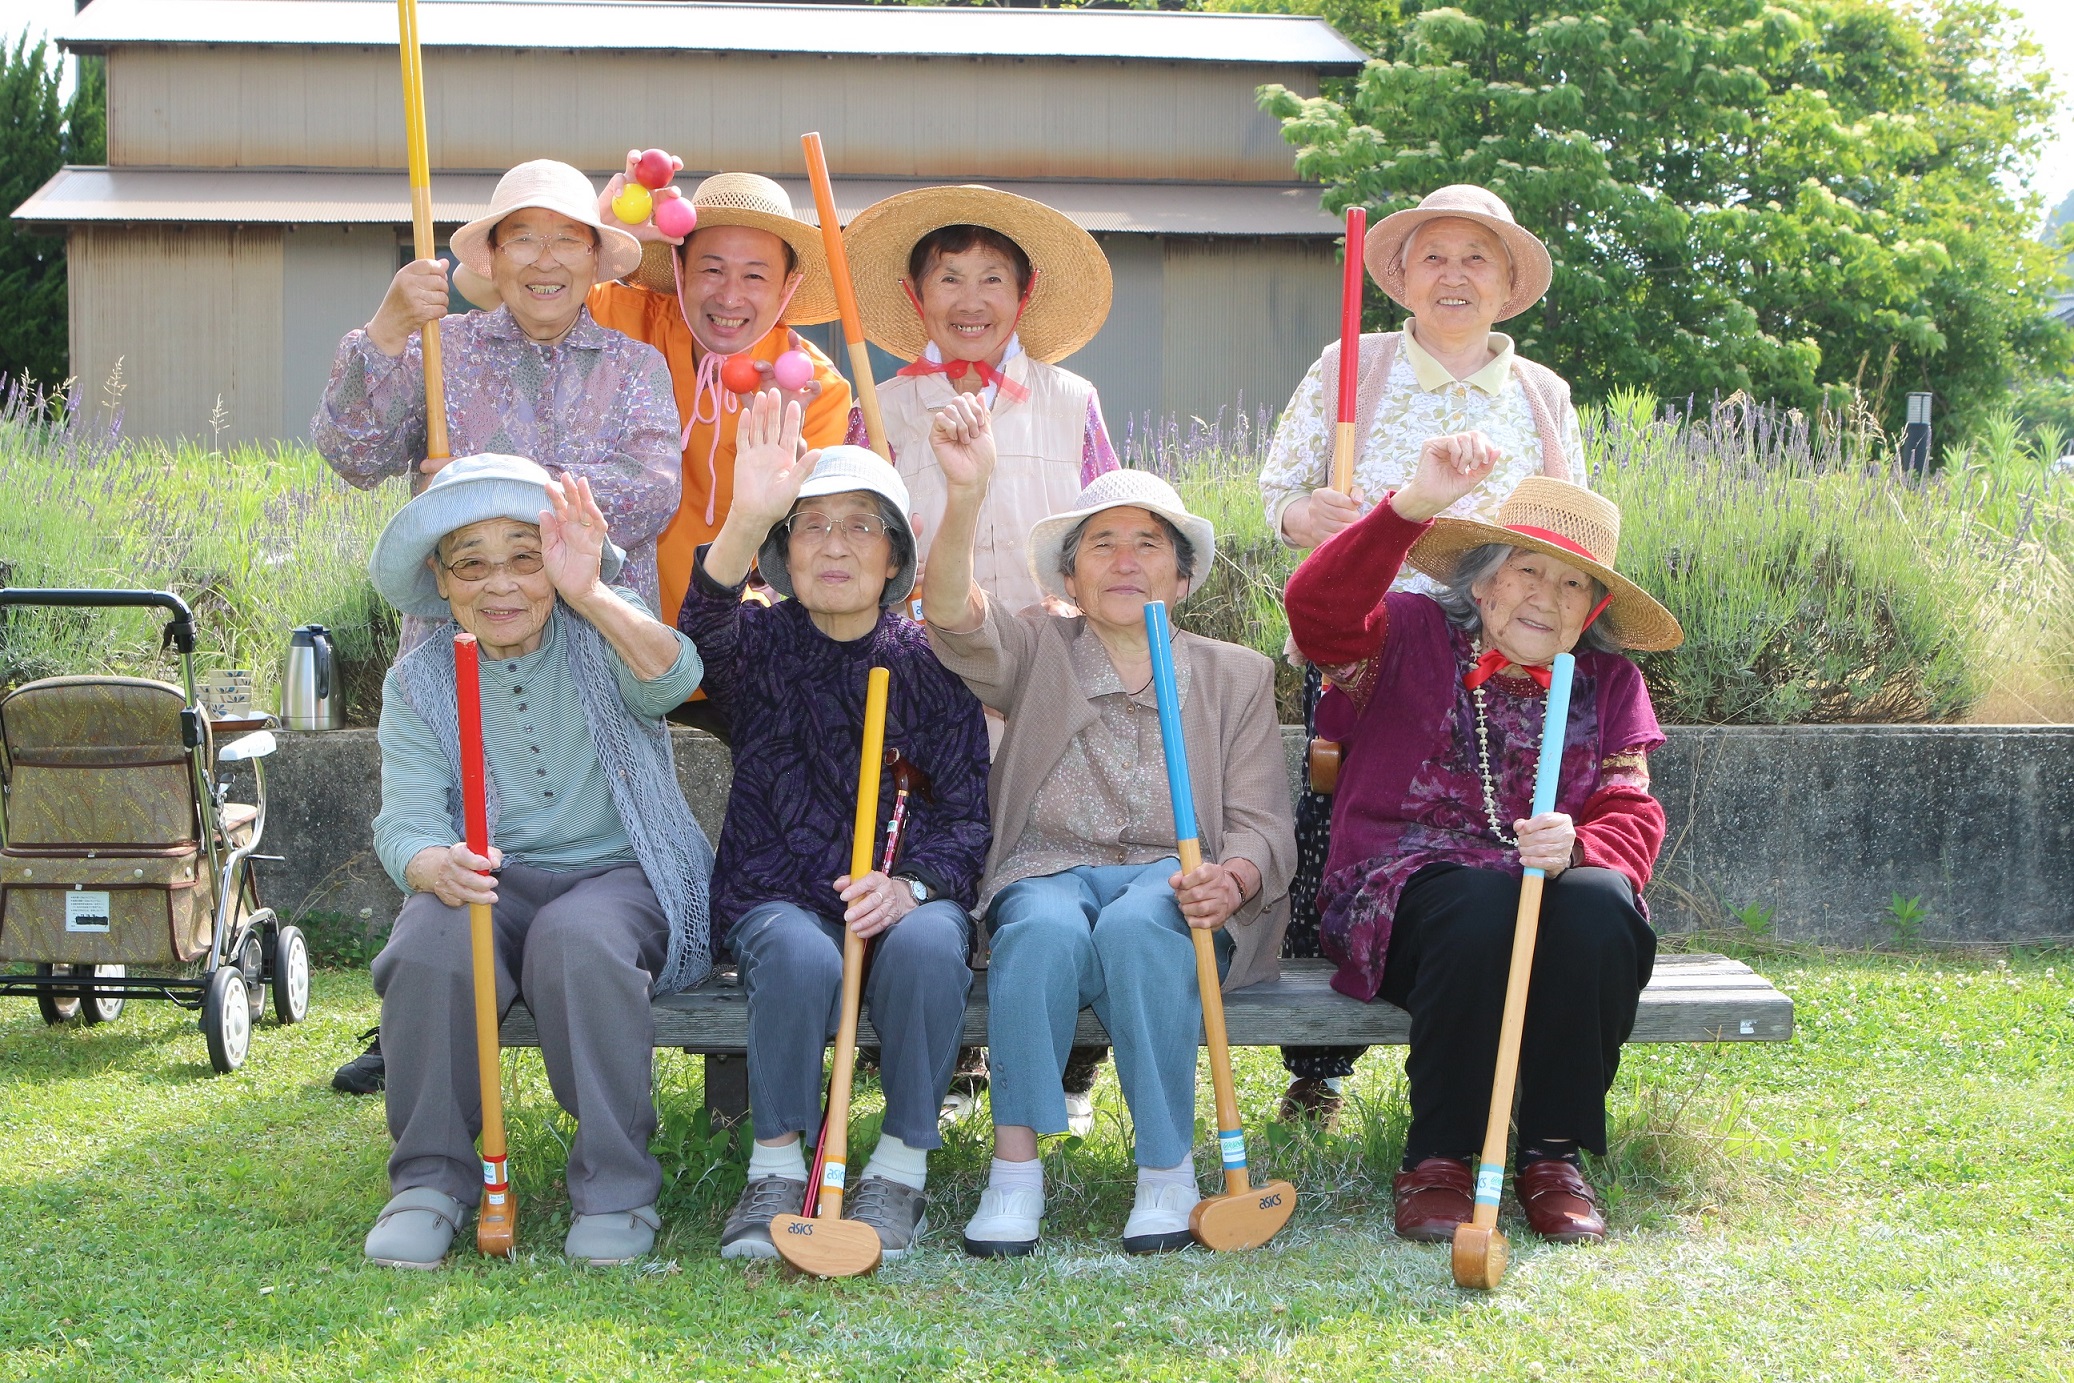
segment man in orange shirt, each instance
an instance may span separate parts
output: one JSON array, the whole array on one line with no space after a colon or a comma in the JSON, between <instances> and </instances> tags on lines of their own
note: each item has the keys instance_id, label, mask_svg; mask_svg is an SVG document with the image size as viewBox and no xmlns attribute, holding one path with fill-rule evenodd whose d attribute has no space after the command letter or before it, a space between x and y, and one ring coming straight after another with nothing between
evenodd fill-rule
<instances>
[{"instance_id":1,"label":"man in orange shirt","mask_svg":"<svg viewBox=\"0 0 2074 1383\"><path fill-rule=\"evenodd\" d=\"M595 322L658 348L667 361L683 426L681 505L656 541L661 598L657 616L673 627L689 584L697 548L717 536L732 497L736 433L743 397L773 386L774 363L786 350L801 350L813 364L813 379L787 397L803 404L802 439L811 447L867 442L849 384L824 354L789 328L834 320L839 314L819 229L796 217L783 187L759 174L720 173L706 179L690 196L698 224L680 243L663 236L650 222L628 229L645 242L642 266L623 280L598 283L589 292L586 303ZM739 394L722 379L724 367L737 358L755 367L756 383ZM631 178L638 150L599 198L602 215ZM478 294L493 291L464 273L455 282L472 301L488 306Z\"/></svg>"}]
</instances>

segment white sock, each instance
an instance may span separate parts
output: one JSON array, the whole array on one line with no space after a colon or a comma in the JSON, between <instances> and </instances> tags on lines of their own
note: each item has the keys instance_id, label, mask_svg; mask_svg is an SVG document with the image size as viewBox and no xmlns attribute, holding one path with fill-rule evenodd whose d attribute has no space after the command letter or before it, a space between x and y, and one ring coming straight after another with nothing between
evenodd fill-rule
<instances>
[{"instance_id":1,"label":"white sock","mask_svg":"<svg viewBox=\"0 0 2074 1383\"><path fill-rule=\"evenodd\" d=\"M909 1147L896 1137L882 1133L872 1155L863 1172L864 1177L879 1176L918 1191L926 1190L927 1150Z\"/></svg>"},{"instance_id":2,"label":"white sock","mask_svg":"<svg viewBox=\"0 0 2074 1383\"><path fill-rule=\"evenodd\" d=\"M771 1147L760 1142L753 1143L747 1176L753 1180L761 1177L778 1176L805 1183L808 1174L802 1151L802 1139L795 1136L783 1144Z\"/></svg>"},{"instance_id":3,"label":"white sock","mask_svg":"<svg viewBox=\"0 0 2074 1383\"><path fill-rule=\"evenodd\" d=\"M1028 1190L1043 1194L1044 1186L1041 1160L1034 1158L1027 1161L1007 1161L995 1156L990 1162L989 1189L1005 1191Z\"/></svg>"},{"instance_id":4,"label":"white sock","mask_svg":"<svg viewBox=\"0 0 2074 1383\"><path fill-rule=\"evenodd\" d=\"M1197 1186L1192 1161L1186 1159L1172 1168L1161 1169L1141 1166L1138 1170L1136 1195L1140 1203L1150 1201L1164 1188L1170 1186L1185 1186L1193 1190Z\"/></svg>"}]
</instances>

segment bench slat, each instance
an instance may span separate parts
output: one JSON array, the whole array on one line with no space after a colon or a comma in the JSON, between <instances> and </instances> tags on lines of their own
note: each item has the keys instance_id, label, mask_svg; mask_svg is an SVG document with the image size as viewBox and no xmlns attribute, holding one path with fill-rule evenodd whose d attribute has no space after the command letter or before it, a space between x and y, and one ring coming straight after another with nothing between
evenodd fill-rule
<instances>
[{"instance_id":1,"label":"bench slat","mask_svg":"<svg viewBox=\"0 0 2074 1383\"><path fill-rule=\"evenodd\" d=\"M1631 1042L1786 1041L1793 1033L1794 1002L1740 962L1716 955L1659 956L1651 984L1643 991ZM1329 989L1333 963L1322 960L1284 961L1280 979L1226 995L1228 1034L1233 1045L1403 1045L1408 1039L1409 1015L1388 1003L1363 1004ZM698 1052L741 1052L746 1044L746 999L730 975L654 1002L655 1044ZM504 1046L538 1046L534 1019L521 1001L507 1015L499 1036ZM986 1044L986 986L977 980L966 1012L963 1040L968 1046ZM1084 1045L1105 1045L1109 1039L1091 1009L1081 1011L1075 1041ZM868 1022L860 1022L859 1042L870 1046L878 1041Z\"/></svg>"}]
</instances>

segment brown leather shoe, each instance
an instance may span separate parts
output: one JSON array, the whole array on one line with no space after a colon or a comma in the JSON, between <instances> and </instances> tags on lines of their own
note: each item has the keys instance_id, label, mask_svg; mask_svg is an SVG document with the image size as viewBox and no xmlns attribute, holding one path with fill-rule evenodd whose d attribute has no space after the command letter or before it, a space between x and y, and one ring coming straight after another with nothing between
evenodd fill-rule
<instances>
[{"instance_id":1,"label":"brown leather shoe","mask_svg":"<svg viewBox=\"0 0 2074 1383\"><path fill-rule=\"evenodd\" d=\"M1280 1102L1279 1117L1285 1123L1311 1122L1327 1130L1333 1127L1343 1102L1342 1096L1328 1085L1324 1078L1297 1077L1292 1079Z\"/></svg>"},{"instance_id":2,"label":"brown leather shoe","mask_svg":"<svg viewBox=\"0 0 2074 1383\"><path fill-rule=\"evenodd\" d=\"M1607 1230L1596 1195L1577 1166L1558 1158L1527 1163L1515 1176L1515 1192L1533 1231L1545 1239L1557 1243L1598 1242L1605 1238Z\"/></svg>"},{"instance_id":3,"label":"brown leather shoe","mask_svg":"<svg viewBox=\"0 0 2074 1383\"><path fill-rule=\"evenodd\" d=\"M1394 1180L1395 1208L1395 1231L1400 1237L1421 1242L1451 1242L1456 1227L1470 1220L1473 1210L1473 1179L1467 1164L1451 1158L1435 1157L1422 1160L1409 1171L1399 1173Z\"/></svg>"}]
</instances>

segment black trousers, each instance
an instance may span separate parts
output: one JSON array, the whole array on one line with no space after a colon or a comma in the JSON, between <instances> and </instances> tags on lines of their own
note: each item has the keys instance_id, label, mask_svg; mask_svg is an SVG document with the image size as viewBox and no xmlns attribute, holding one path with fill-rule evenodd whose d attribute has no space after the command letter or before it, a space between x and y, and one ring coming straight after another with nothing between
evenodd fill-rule
<instances>
[{"instance_id":1,"label":"black trousers","mask_svg":"<svg viewBox=\"0 0 2074 1383\"><path fill-rule=\"evenodd\" d=\"M1502 872L1442 863L1420 870L1407 885L1397 909L1380 995L1412 1015L1407 1070L1412 1117L1404 1165L1435 1156L1473 1158L1479 1153L1486 1128L1521 881ZM1574 866L1546 884L1520 1054L1516 1122L1522 1145L1542 1140L1571 1140L1596 1153L1605 1152L1605 1101L1656 957L1656 937L1638 910L1627 878L1614 870Z\"/></svg>"}]
</instances>

